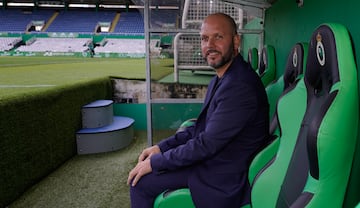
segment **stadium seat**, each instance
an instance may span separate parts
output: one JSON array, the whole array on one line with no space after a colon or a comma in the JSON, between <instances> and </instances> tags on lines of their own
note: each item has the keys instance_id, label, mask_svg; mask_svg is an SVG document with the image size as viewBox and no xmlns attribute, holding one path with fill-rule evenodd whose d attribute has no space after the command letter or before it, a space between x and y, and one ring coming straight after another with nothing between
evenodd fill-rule
<instances>
[{"instance_id":1,"label":"stadium seat","mask_svg":"<svg viewBox=\"0 0 360 208\"><path fill-rule=\"evenodd\" d=\"M320 25L313 33L309 46L308 56L304 78L297 85L295 89L280 98L277 109L279 123L281 131L280 145L278 151L277 156L271 164L261 171L254 181L252 191L252 207L342 207L352 162L357 138L358 114L358 92L357 73L350 39L347 29L342 25L333 23Z\"/></svg>"},{"instance_id":2,"label":"stadium seat","mask_svg":"<svg viewBox=\"0 0 360 208\"><path fill-rule=\"evenodd\" d=\"M251 200L251 207L342 207L354 153L358 130L359 109L357 72L350 38L347 30L343 25L332 23L321 25L314 31L310 42L306 67L304 78L299 81L295 88L280 98L277 107L278 120L281 131L280 145L276 157L258 173L253 182ZM154 208L179 207L195 207L192 203L182 206L182 202L191 203L191 197L187 189L180 189L173 192L165 192L159 195L154 204ZM174 200L179 192L181 192L181 201ZM165 202L168 198L174 199L173 204Z\"/></svg>"},{"instance_id":3,"label":"stadium seat","mask_svg":"<svg viewBox=\"0 0 360 208\"><path fill-rule=\"evenodd\" d=\"M248 53L248 58L247 56L248 61L254 70L257 70L258 68L258 52L257 48L249 48Z\"/></svg>"},{"instance_id":4,"label":"stadium seat","mask_svg":"<svg viewBox=\"0 0 360 208\"><path fill-rule=\"evenodd\" d=\"M270 130L270 134L273 134L277 125L277 120L275 114L276 104L278 100L281 95L286 93L294 88L298 82L303 76L304 69L305 71L308 48L308 43L296 43L291 50L288 56L283 75L279 77L276 81L272 82L266 87L266 91L270 107L269 108Z\"/></svg>"},{"instance_id":5,"label":"stadium seat","mask_svg":"<svg viewBox=\"0 0 360 208\"><path fill-rule=\"evenodd\" d=\"M275 64L275 51L274 47L269 45L265 45L262 50L259 59L260 57L259 65L257 71L257 72L261 78L262 81L265 87L273 81L274 81L276 76L275 69L276 71Z\"/></svg>"},{"instance_id":6,"label":"stadium seat","mask_svg":"<svg viewBox=\"0 0 360 208\"><path fill-rule=\"evenodd\" d=\"M298 82L303 76L304 69L305 71L308 48L308 43L296 43L291 50L288 56L287 62L285 67L284 74L280 77L274 82L270 84L266 88L266 90L269 102L269 115L270 125L269 132L272 137L270 142L260 153L256 155L251 164L249 171L249 179L251 185L254 179L259 171L274 158L278 149L280 142L280 135L278 123L278 118L276 112L276 106L279 98L294 89Z\"/></svg>"}]
</instances>

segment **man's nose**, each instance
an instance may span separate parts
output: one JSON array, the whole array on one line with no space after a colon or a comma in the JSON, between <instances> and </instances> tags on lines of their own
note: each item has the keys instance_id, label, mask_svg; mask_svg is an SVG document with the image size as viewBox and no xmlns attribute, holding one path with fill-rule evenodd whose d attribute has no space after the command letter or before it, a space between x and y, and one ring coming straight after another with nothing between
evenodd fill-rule
<instances>
[{"instance_id":1,"label":"man's nose","mask_svg":"<svg viewBox=\"0 0 360 208\"><path fill-rule=\"evenodd\" d=\"M207 42L207 46L209 47L213 47L215 45L215 41L214 38L209 38Z\"/></svg>"}]
</instances>

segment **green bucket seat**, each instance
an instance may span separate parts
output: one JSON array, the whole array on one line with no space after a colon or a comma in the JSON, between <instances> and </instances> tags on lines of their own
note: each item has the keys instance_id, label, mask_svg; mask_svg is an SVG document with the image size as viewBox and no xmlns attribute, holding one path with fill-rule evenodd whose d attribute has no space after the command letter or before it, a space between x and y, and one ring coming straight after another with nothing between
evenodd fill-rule
<instances>
[{"instance_id":1,"label":"green bucket seat","mask_svg":"<svg viewBox=\"0 0 360 208\"><path fill-rule=\"evenodd\" d=\"M258 52L257 48L249 48L248 53L248 55L247 59L250 64L254 70L257 70L258 68L258 60L259 62L258 58L259 60L258 56Z\"/></svg>"},{"instance_id":2,"label":"green bucket seat","mask_svg":"<svg viewBox=\"0 0 360 208\"><path fill-rule=\"evenodd\" d=\"M260 76L263 83L265 87L269 84L274 81L276 77L276 72L275 74L276 69L275 62L275 51L274 47L269 45L265 45L261 51L260 57L259 66L257 70L258 75Z\"/></svg>"},{"instance_id":3,"label":"green bucket seat","mask_svg":"<svg viewBox=\"0 0 360 208\"><path fill-rule=\"evenodd\" d=\"M271 143L264 148L262 152L256 155L253 161L249 170L249 180L251 184L254 178L261 168L265 166L270 161L274 158L278 149L280 142L280 136L277 113L276 112L276 106L279 98L283 96L294 89L298 82L303 76L303 71L305 71L308 48L308 43L296 43L291 50L288 56L287 62L285 67L284 74L280 77L274 82L270 84L266 88L266 90L269 102L269 117L270 123L269 132L272 137Z\"/></svg>"}]
</instances>

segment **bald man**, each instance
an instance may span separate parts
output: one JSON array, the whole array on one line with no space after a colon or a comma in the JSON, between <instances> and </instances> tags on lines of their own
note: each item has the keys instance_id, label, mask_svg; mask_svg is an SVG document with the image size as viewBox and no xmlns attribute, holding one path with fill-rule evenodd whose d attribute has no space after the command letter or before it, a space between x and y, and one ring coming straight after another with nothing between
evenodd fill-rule
<instances>
[{"instance_id":1,"label":"bald man","mask_svg":"<svg viewBox=\"0 0 360 208\"><path fill-rule=\"evenodd\" d=\"M183 131L163 140L156 145L146 148L139 156L137 165L130 171L128 179L130 190L131 204L133 208L148 208L153 207L154 200L162 192L169 189L189 188L194 203L197 208L237 208L250 202L250 186L248 180L248 171L250 163L256 153L266 144L268 138L268 102L264 87L259 77L251 67L238 52L240 45L240 37L237 32L236 22L229 16L222 13L214 13L205 18L202 24L200 33L201 39L201 48L203 57L211 67L215 69L216 74L209 84L207 92L202 109L194 126L188 127Z\"/></svg>"}]
</instances>

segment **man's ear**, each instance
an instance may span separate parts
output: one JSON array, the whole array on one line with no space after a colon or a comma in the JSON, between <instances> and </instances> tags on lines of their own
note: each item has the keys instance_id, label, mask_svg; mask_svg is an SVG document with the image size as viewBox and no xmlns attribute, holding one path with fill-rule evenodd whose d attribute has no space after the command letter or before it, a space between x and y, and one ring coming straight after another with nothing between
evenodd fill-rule
<instances>
[{"instance_id":1,"label":"man's ear","mask_svg":"<svg viewBox=\"0 0 360 208\"><path fill-rule=\"evenodd\" d=\"M233 40L234 46L234 50L238 51L240 47L240 42L241 40L240 35L236 34L235 36L234 34Z\"/></svg>"}]
</instances>

